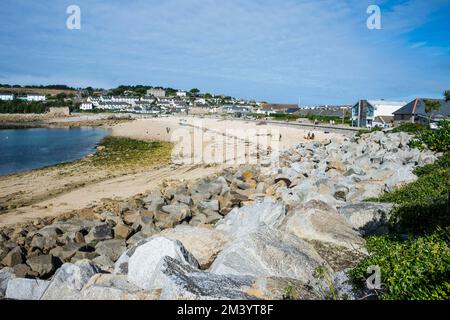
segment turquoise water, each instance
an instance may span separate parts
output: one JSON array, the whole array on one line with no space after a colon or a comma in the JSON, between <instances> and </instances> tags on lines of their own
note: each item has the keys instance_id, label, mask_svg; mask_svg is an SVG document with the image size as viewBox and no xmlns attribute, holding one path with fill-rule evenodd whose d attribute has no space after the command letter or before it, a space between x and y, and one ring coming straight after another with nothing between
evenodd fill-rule
<instances>
[{"instance_id":1,"label":"turquoise water","mask_svg":"<svg viewBox=\"0 0 450 320\"><path fill-rule=\"evenodd\" d=\"M101 139L109 134L109 130L98 128L29 128L25 129L0 129L0 175L3 175L35 169L79 159L95 151L95 147Z\"/></svg>"}]
</instances>

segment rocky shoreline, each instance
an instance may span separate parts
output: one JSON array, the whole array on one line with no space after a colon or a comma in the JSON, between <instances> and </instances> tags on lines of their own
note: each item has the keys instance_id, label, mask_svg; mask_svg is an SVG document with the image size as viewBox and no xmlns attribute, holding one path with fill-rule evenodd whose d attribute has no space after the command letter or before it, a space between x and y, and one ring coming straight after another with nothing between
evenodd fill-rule
<instances>
[{"instance_id":1,"label":"rocky shoreline","mask_svg":"<svg viewBox=\"0 0 450 320\"><path fill-rule=\"evenodd\" d=\"M282 154L279 167L241 166L197 181L167 181L159 190L122 201L110 201L99 207L88 209L83 213L44 219L0 230L0 295L8 299L50 300L55 299L278 299L360 299L366 294L354 289L347 280L346 271L366 255L364 236L388 232L387 222L393 205L364 201L416 180L413 168L434 162L438 157L431 152L408 148L409 134L375 132L342 143L330 142L324 143L310 142L297 145Z\"/></svg>"}]
</instances>

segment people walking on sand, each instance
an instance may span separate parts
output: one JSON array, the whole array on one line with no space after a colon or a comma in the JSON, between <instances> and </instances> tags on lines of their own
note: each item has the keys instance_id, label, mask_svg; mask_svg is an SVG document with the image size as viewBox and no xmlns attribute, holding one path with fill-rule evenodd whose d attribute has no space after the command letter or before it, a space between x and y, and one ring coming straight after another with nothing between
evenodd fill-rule
<instances>
[{"instance_id":1,"label":"people walking on sand","mask_svg":"<svg viewBox=\"0 0 450 320\"><path fill-rule=\"evenodd\" d=\"M168 135L170 132L170 128L168 127L166 127L166 131Z\"/></svg>"},{"instance_id":2,"label":"people walking on sand","mask_svg":"<svg viewBox=\"0 0 450 320\"><path fill-rule=\"evenodd\" d=\"M316 134L312 133L310 139L313 140L315 139L315 135Z\"/></svg>"}]
</instances>

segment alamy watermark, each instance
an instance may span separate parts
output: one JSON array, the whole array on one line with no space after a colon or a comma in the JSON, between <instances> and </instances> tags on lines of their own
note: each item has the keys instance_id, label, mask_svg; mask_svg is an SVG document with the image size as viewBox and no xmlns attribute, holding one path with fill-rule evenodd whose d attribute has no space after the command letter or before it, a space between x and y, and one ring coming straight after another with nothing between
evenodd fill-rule
<instances>
[{"instance_id":1,"label":"alamy watermark","mask_svg":"<svg viewBox=\"0 0 450 320\"><path fill-rule=\"evenodd\" d=\"M170 136L171 140L174 144L174 148L172 152L172 161L176 164L202 164L206 165L219 164L234 165L247 164L264 165L268 166L277 165L279 161L280 143L282 137L278 129L271 128L253 129L227 129L221 132L203 126L201 121L197 121L192 124L186 124L170 132L170 129L166 129Z\"/></svg>"},{"instance_id":2,"label":"alamy watermark","mask_svg":"<svg viewBox=\"0 0 450 320\"><path fill-rule=\"evenodd\" d=\"M376 266L369 266L367 269L367 273L371 275L366 279L366 284L368 289L376 290L380 290L381 288L381 270L379 266L375 265Z\"/></svg>"},{"instance_id":3,"label":"alamy watermark","mask_svg":"<svg viewBox=\"0 0 450 320\"><path fill-rule=\"evenodd\" d=\"M381 29L381 10L379 6L377 5L369 5L366 10L367 14L371 14L370 15L367 19L366 24L368 29L371 30L377 29L377 30Z\"/></svg>"},{"instance_id":4,"label":"alamy watermark","mask_svg":"<svg viewBox=\"0 0 450 320\"><path fill-rule=\"evenodd\" d=\"M81 28L81 10L79 6L77 5L71 5L67 7L66 12L69 16L67 17L66 24L67 29L72 30L80 30Z\"/></svg>"}]
</instances>

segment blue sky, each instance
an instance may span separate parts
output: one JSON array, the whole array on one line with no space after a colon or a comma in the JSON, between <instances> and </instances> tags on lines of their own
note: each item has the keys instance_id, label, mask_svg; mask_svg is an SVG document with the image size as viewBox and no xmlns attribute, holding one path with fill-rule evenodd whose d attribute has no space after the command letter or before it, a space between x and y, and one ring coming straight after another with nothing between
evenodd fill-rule
<instances>
[{"instance_id":1,"label":"blue sky","mask_svg":"<svg viewBox=\"0 0 450 320\"><path fill-rule=\"evenodd\" d=\"M156 1L150 0L106 1L84 0L2 0L0 15L0 83L21 84L61 84L110 88L122 84L139 84L168 86L188 90L196 86L203 91L274 102L297 103L300 97L301 104L326 104L351 103L361 98L377 98L410 100L417 96L439 97L445 89L450 89L450 0L375 1L353 0L346 1L310 0L172 0ZM66 9L71 3L81 7L81 30L67 30L66 25ZM370 30L366 28L367 8L371 3L381 7L382 30Z\"/></svg>"}]
</instances>

